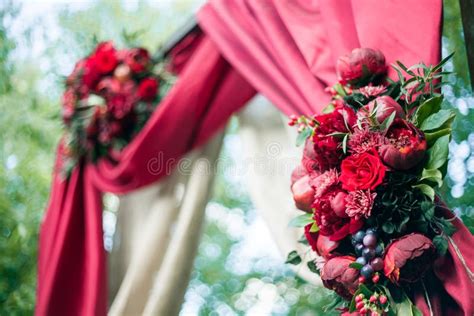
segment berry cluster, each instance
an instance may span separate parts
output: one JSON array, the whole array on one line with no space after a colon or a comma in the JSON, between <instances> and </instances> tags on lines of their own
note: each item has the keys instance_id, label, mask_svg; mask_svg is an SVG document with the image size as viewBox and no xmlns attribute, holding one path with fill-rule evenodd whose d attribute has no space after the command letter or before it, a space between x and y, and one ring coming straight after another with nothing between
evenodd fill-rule
<instances>
[{"instance_id":1,"label":"berry cluster","mask_svg":"<svg viewBox=\"0 0 474 316\"><path fill-rule=\"evenodd\" d=\"M377 316L384 315L384 310L386 309L387 305L386 305L388 300L386 296L382 294L376 293L372 294L368 299L362 292L355 297L356 309L359 313L359 315L364 315Z\"/></svg>"},{"instance_id":2,"label":"berry cluster","mask_svg":"<svg viewBox=\"0 0 474 316\"><path fill-rule=\"evenodd\" d=\"M384 263L382 258L383 252L383 245L378 242L376 230L372 228L365 230L361 230L352 236L352 242L355 248L356 255L359 257L355 261L363 266L360 271L361 275L360 280L361 284L367 280L372 280L373 283L377 283L380 277L378 271L383 270Z\"/></svg>"}]
</instances>

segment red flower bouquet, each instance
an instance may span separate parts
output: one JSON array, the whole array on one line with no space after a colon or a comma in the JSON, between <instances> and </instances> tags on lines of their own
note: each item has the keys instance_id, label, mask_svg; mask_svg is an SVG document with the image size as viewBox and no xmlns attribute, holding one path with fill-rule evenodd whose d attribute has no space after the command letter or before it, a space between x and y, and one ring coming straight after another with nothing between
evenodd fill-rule
<instances>
[{"instance_id":1,"label":"red flower bouquet","mask_svg":"<svg viewBox=\"0 0 474 316\"><path fill-rule=\"evenodd\" d=\"M66 131L64 141L64 158L63 169L67 173L83 158L93 161L103 157L113 158L113 154L128 144L144 125L169 86L171 76L164 72L164 60L156 60L152 58L147 50L142 48L136 48L117 50L111 42L101 42L95 49L93 53L78 62L73 71L66 79L66 88L62 100L62 114Z\"/></svg>"},{"instance_id":2,"label":"red flower bouquet","mask_svg":"<svg viewBox=\"0 0 474 316\"><path fill-rule=\"evenodd\" d=\"M320 116L292 116L289 124L298 126L298 143L305 143L302 163L292 174L292 190L296 206L305 212L291 223L305 227L305 237L318 259L318 265L311 261L309 265L311 270L320 274L324 285L348 301L340 309L346 315L402 315L404 308L414 315L422 315L414 304L412 287L434 273L429 273L435 260L445 255L449 238L456 231L435 202L435 189L442 185L447 163L451 124L454 118L454 112L440 109L443 98L439 93L442 66L449 58L434 66L418 65L408 68L399 62L394 67L399 76L397 82L387 78L387 68L383 53L370 49L356 49L350 55L341 57L336 65L340 82L327 90L333 93L333 100Z\"/></svg>"}]
</instances>

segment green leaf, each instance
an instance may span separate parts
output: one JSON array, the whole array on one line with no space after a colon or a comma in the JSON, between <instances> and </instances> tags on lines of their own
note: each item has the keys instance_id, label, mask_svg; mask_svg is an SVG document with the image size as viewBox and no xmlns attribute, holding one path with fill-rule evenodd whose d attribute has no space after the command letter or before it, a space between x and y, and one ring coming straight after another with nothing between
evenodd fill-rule
<instances>
[{"instance_id":1,"label":"green leaf","mask_svg":"<svg viewBox=\"0 0 474 316\"><path fill-rule=\"evenodd\" d=\"M424 122L424 120L432 114L437 112L440 110L443 99L443 96L437 96L427 100L418 107L414 115L413 120L414 124L418 127Z\"/></svg>"},{"instance_id":2,"label":"green leaf","mask_svg":"<svg viewBox=\"0 0 474 316\"><path fill-rule=\"evenodd\" d=\"M300 256L299 255L296 250L294 250L289 253L285 262L285 263L290 264L296 265L300 264L302 260Z\"/></svg>"},{"instance_id":3,"label":"green leaf","mask_svg":"<svg viewBox=\"0 0 474 316\"><path fill-rule=\"evenodd\" d=\"M353 262L348 266L351 268L358 269L356 270L361 270L363 266L363 265L357 262Z\"/></svg>"},{"instance_id":4,"label":"green leaf","mask_svg":"<svg viewBox=\"0 0 474 316\"><path fill-rule=\"evenodd\" d=\"M384 131L388 129L390 127L394 120L397 113L395 112L396 111L392 112L390 116L385 119L381 125L380 123L380 129Z\"/></svg>"},{"instance_id":5,"label":"green leaf","mask_svg":"<svg viewBox=\"0 0 474 316\"><path fill-rule=\"evenodd\" d=\"M446 129L441 129L434 132L430 133L429 132L425 133L425 137L427 141L428 146L431 147L440 137L451 134L451 128L444 128Z\"/></svg>"},{"instance_id":6,"label":"green leaf","mask_svg":"<svg viewBox=\"0 0 474 316\"><path fill-rule=\"evenodd\" d=\"M342 96L346 96L346 93L344 87L339 83L338 83L333 86L334 89L337 93L338 94Z\"/></svg>"},{"instance_id":7,"label":"green leaf","mask_svg":"<svg viewBox=\"0 0 474 316\"><path fill-rule=\"evenodd\" d=\"M349 134L346 134L343 139L342 144L343 153L346 154L347 152L347 143Z\"/></svg>"},{"instance_id":8,"label":"green leaf","mask_svg":"<svg viewBox=\"0 0 474 316\"><path fill-rule=\"evenodd\" d=\"M296 146L300 146L304 144L307 138L310 137L313 131L311 128L307 127L306 126L298 135L296 141Z\"/></svg>"},{"instance_id":9,"label":"green leaf","mask_svg":"<svg viewBox=\"0 0 474 316\"><path fill-rule=\"evenodd\" d=\"M433 146L428 150L429 159L426 165L426 169L438 169L442 167L446 162L448 158L449 150L449 141L450 135L446 135L437 139Z\"/></svg>"},{"instance_id":10,"label":"green leaf","mask_svg":"<svg viewBox=\"0 0 474 316\"><path fill-rule=\"evenodd\" d=\"M395 230L395 225L391 222L386 222L382 225L382 229L385 233L389 234L392 234Z\"/></svg>"},{"instance_id":11,"label":"green leaf","mask_svg":"<svg viewBox=\"0 0 474 316\"><path fill-rule=\"evenodd\" d=\"M335 107L333 103L331 103L327 105L322 111L323 114L327 114L332 113L335 109Z\"/></svg>"},{"instance_id":12,"label":"green leaf","mask_svg":"<svg viewBox=\"0 0 474 316\"><path fill-rule=\"evenodd\" d=\"M291 227L304 227L310 224L312 224L314 223L314 219L311 217L314 216L310 213L305 213L303 214L298 216L294 218L290 221L288 225Z\"/></svg>"},{"instance_id":13,"label":"green leaf","mask_svg":"<svg viewBox=\"0 0 474 316\"><path fill-rule=\"evenodd\" d=\"M437 169L423 169L421 179L420 177L420 181L426 180L429 181L437 183L438 187L441 187L443 183L443 177L441 172Z\"/></svg>"},{"instance_id":14,"label":"green leaf","mask_svg":"<svg viewBox=\"0 0 474 316\"><path fill-rule=\"evenodd\" d=\"M319 271L314 261L311 260L307 262L307 266L310 271L319 275Z\"/></svg>"},{"instance_id":15,"label":"green leaf","mask_svg":"<svg viewBox=\"0 0 474 316\"><path fill-rule=\"evenodd\" d=\"M456 53L454 52L453 52L443 59L433 68L433 72L437 72L436 71L441 69L444 64L450 59L452 58L452 56Z\"/></svg>"},{"instance_id":16,"label":"green leaf","mask_svg":"<svg viewBox=\"0 0 474 316\"><path fill-rule=\"evenodd\" d=\"M320 229L316 222L314 221L310 229L310 232L313 233L317 233L319 230Z\"/></svg>"},{"instance_id":17,"label":"green leaf","mask_svg":"<svg viewBox=\"0 0 474 316\"><path fill-rule=\"evenodd\" d=\"M441 110L431 115L427 118L423 122L420 127L421 130L426 131L432 131L438 129L442 127L446 128L451 126L451 124L455 117L455 112L451 110Z\"/></svg>"},{"instance_id":18,"label":"green leaf","mask_svg":"<svg viewBox=\"0 0 474 316\"><path fill-rule=\"evenodd\" d=\"M448 249L448 240L444 237L440 235L438 235L433 238L433 243L436 248L437 251L440 256L444 256L446 253Z\"/></svg>"},{"instance_id":19,"label":"green leaf","mask_svg":"<svg viewBox=\"0 0 474 316\"><path fill-rule=\"evenodd\" d=\"M419 189L422 193L429 197L433 202L435 194L435 193L434 189L430 186L426 184L416 184L418 185L414 185L411 187Z\"/></svg>"}]
</instances>

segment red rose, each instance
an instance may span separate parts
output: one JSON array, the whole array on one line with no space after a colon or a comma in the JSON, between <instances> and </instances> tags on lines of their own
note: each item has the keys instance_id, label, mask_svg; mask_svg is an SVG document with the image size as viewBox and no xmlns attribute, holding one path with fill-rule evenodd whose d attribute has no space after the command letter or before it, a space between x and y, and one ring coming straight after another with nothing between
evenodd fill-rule
<instances>
[{"instance_id":1,"label":"red rose","mask_svg":"<svg viewBox=\"0 0 474 316\"><path fill-rule=\"evenodd\" d=\"M138 95L141 100L146 101L152 101L156 98L158 91L158 86L159 88L158 82L156 79L152 78L148 77L150 78L146 78L141 81L138 87Z\"/></svg>"},{"instance_id":2,"label":"red rose","mask_svg":"<svg viewBox=\"0 0 474 316\"><path fill-rule=\"evenodd\" d=\"M83 69L83 73L82 80L83 84L90 90L94 90L96 85L100 78L100 74L98 72L95 66L95 60L90 58L85 61Z\"/></svg>"},{"instance_id":3,"label":"red rose","mask_svg":"<svg viewBox=\"0 0 474 316\"><path fill-rule=\"evenodd\" d=\"M412 233L414 234L407 235L391 243L385 250L384 263L384 273L393 283L406 282L415 282L421 278L430 267L435 257L435 248L431 240L423 235L418 233Z\"/></svg>"},{"instance_id":4,"label":"red rose","mask_svg":"<svg viewBox=\"0 0 474 316\"><path fill-rule=\"evenodd\" d=\"M380 154L384 163L397 170L407 170L417 165L424 158L427 147L427 143L423 132L418 129L411 123L401 119L396 119L387 131L386 136L387 142L380 147Z\"/></svg>"},{"instance_id":5,"label":"red rose","mask_svg":"<svg viewBox=\"0 0 474 316\"><path fill-rule=\"evenodd\" d=\"M366 85L370 82L377 83L386 75L387 69L384 56L380 51L367 48L357 48L352 51L351 54L343 56L338 59L336 67L338 75L339 82L343 84L349 84L355 87L360 87Z\"/></svg>"},{"instance_id":6,"label":"red rose","mask_svg":"<svg viewBox=\"0 0 474 316\"><path fill-rule=\"evenodd\" d=\"M314 159L316 160L321 171L338 166L343 154L342 145L341 147L342 138L328 135L338 132L347 133L356 122L356 116L353 110L349 107L343 106L335 109L332 113L316 116L315 118L319 124L316 128L312 139L314 144Z\"/></svg>"},{"instance_id":7,"label":"red rose","mask_svg":"<svg viewBox=\"0 0 474 316\"><path fill-rule=\"evenodd\" d=\"M149 53L146 49L140 48L133 48L128 51L125 58L125 62L130 68L134 73L138 73L142 72L146 70L150 63L150 57Z\"/></svg>"},{"instance_id":8,"label":"red rose","mask_svg":"<svg viewBox=\"0 0 474 316\"><path fill-rule=\"evenodd\" d=\"M383 181L385 175L386 169L377 153L375 152L366 152L364 153L350 156L344 159L341 164L341 173L340 180L344 189L349 191L364 190L368 189L373 190Z\"/></svg>"},{"instance_id":9,"label":"red rose","mask_svg":"<svg viewBox=\"0 0 474 316\"><path fill-rule=\"evenodd\" d=\"M357 291L359 284L358 280L359 276L359 271L348 266L355 261L355 258L350 256L341 256L339 257L334 257L328 260L321 271L321 278L325 287L332 290L345 299L350 300L355 292Z\"/></svg>"},{"instance_id":10,"label":"red rose","mask_svg":"<svg viewBox=\"0 0 474 316\"><path fill-rule=\"evenodd\" d=\"M376 106L376 112L375 117L378 123L383 123L394 111L397 118L405 118L405 113L401 106L392 98L389 96L381 96L372 101L361 109L358 113L359 115L361 114L365 116L371 113Z\"/></svg>"},{"instance_id":11,"label":"red rose","mask_svg":"<svg viewBox=\"0 0 474 316\"><path fill-rule=\"evenodd\" d=\"M97 47L94 53L89 59L93 60L94 66L98 72L102 74L106 74L112 72L115 68L118 63L118 59L116 53L116 51L112 43L113 42L101 42Z\"/></svg>"}]
</instances>

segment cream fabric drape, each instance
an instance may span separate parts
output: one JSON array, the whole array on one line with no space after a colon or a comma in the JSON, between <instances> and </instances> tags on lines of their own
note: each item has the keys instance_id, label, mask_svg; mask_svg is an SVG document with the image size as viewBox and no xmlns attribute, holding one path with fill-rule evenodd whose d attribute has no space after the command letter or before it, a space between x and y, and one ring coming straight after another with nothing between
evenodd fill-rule
<instances>
[{"instance_id":1,"label":"cream fabric drape","mask_svg":"<svg viewBox=\"0 0 474 316\"><path fill-rule=\"evenodd\" d=\"M174 315L178 314L187 286L198 244L204 217L205 208L212 186L214 175L212 167L219 154L224 133L220 133L204 147L188 155L180 166L174 170L170 176L162 181L147 188L120 197L120 204L118 215L117 245L112 252L110 258L112 294L120 282L120 286L109 311L110 316L129 315Z\"/></svg>"},{"instance_id":2,"label":"cream fabric drape","mask_svg":"<svg viewBox=\"0 0 474 316\"><path fill-rule=\"evenodd\" d=\"M114 239L114 247L109 257L111 305L109 312L109 316L150 315L178 315L186 291L205 216L205 208L211 191L214 175L214 164L219 154L223 137L222 133L201 149L193 152L185 158L188 168L176 168L170 176L156 184L120 197L116 231ZM286 128L286 119L264 98L258 95L239 115L239 132L243 145L247 189L258 213L266 223L282 255L282 261L290 251L295 250L302 254L305 261L313 259L312 254L304 252L308 249L296 241L302 236L302 230L288 227L289 221L299 214L294 207L290 189L290 176L293 169L298 163L301 156L301 149L294 147L295 132ZM305 263L295 267L295 272L301 277L314 284L320 284L319 278L308 270Z\"/></svg>"},{"instance_id":3,"label":"cream fabric drape","mask_svg":"<svg viewBox=\"0 0 474 316\"><path fill-rule=\"evenodd\" d=\"M303 229L289 227L288 223L301 212L296 210L290 188L291 172L300 162L302 148L295 147L296 129L288 127L286 118L264 97L259 96L253 99L252 104L245 108L239 115L239 132L242 139L244 161L249 162L247 179L247 189L254 205L266 224L283 257L293 250L297 250L302 256L304 262L293 269L300 277L313 284L321 284L319 277L308 269L306 264L308 260L315 259L313 252L308 252L308 247L297 242L303 235Z\"/></svg>"}]
</instances>

